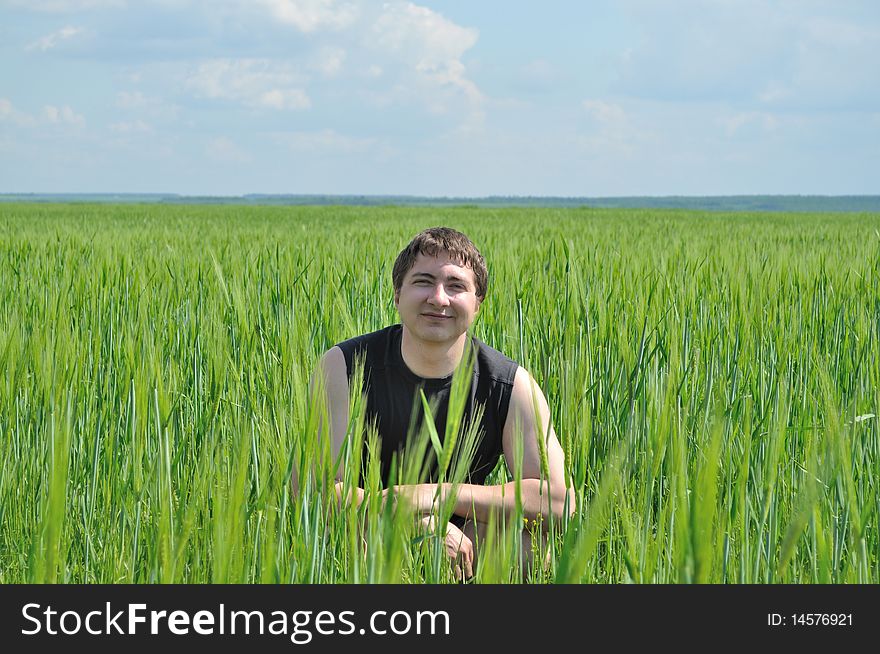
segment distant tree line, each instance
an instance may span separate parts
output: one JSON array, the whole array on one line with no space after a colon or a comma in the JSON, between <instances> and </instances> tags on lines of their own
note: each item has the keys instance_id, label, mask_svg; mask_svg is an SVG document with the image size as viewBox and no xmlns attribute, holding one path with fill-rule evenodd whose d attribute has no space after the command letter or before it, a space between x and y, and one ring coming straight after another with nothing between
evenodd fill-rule
<instances>
[{"instance_id":1,"label":"distant tree line","mask_svg":"<svg viewBox=\"0 0 880 654\"><path fill-rule=\"evenodd\" d=\"M880 212L880 196L872 195L829 196L793 195L687 196L579 197L514 196L462 197L432 197L397 195L250 194L241 196L194 196L175 194L0 194L0 202L60 202L127 203L214 204L287 206L329 205L358 206L429 206L595 208L659 208L716 211L855 212Z\"/></svg>"}]
</instances>

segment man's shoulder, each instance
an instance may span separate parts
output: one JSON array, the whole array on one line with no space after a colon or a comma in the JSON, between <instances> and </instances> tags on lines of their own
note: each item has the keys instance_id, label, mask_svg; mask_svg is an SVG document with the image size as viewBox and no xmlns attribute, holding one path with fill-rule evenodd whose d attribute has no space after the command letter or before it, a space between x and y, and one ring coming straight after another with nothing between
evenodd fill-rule
<instances>
[{"instance_id":1,"label":"man's shoulder","mask_svg":"<svg viewBox=\"0 0 880 654\"><path fill-rule=\"evenodd\" d=\"M520 367L518 363L500 351L490 346L484 342L474 337L473 340L476 347L478 363L478 369L481 374L487 374L495 381L508 385L512 387L514 383L517 371Z\"/></svg>"},{"instance_id":2,"label":"man's shoulder","mask_svg":"<svg viewBox=\"0 0 880 654\"><path fill-rule=\"evenodd\" d=\"M402 328L398 323L372 332L352 337L336 344L343 352L359 350L373 346L378 346L385 345L390 337L392 337Z\"/></svg>"},{"instance_id":3,"label":"man's shoulder","mask_svg":"<svg viewBox=\"0 0 880 654\"><path fill-rule=\"evenodd\" d=\"M350 375L356 358L364 357L367 367L374 367L377 363L385 359L385 354L393 342L399 335L401 327L398 323L376 331L356 336L336 344L335 347L340 349L345 359L347 371Z\"/></svg>"}]
</instances>

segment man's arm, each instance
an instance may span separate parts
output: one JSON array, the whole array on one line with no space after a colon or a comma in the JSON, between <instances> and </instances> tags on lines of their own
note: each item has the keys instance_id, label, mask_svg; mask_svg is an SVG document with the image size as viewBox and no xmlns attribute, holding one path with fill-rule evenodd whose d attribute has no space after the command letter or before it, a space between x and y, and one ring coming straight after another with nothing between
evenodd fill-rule
<instances>
[{"instance_id":1,"label":"man's arm","mask_svg":"<svg viewBox=\"0 0 880 654\"><path fill-rule=\"evenodd\" d=\"M516 372L509 410L503 431L503 451L509 470L515 470L516 441L522 441L522 454L520 496L524 517L535 521L542 515L544 525L551 514L557 521L574 512L574 492L567 484L564 471L564 453L551 424L549 408L545 396L528 371L521 367ZM461 484L457 489L454 514L486 523L492 511L511 516L516 510L516 481L492 486ZM416 486L399 486L394 490L408 497L418 512L430 513L437 498L437 484L421 484ZM544 439L547 464L546 474L542 474L541 454L539 440L541 432ZM452 492L451 484L444 484L439 490L442 499Z\"/></svg>"},{"instance_id":2,"label":"man's arm","mask_svg":"<svg viewBox=\"0 0 880 654\"><path fill-rule=\"evenodd\" d=\"M319 438L330 438L331 463L337 460L342 449L346 438L349 414L349 386L344 355L337 346L327 351L321 358L311 379L309 391L311 401L316 403L325 402L328 414L327 426L322 419L319 428ZM445 531L445 552L455 566L455 577L468 578L473 575L474 546L471 540L452 523L447 523ZM350 488L347 498L342 496L345 491L342 470L336 470L335 494L341 507L353 502L358 507L364 500L365 494L363 489L359 487ZM436 525L433 516L426 516L420 520L419 527L427 533L434 533ZM293 495L299 493L299 484L295 465L291 481Z\"/></svg>"},{"instance_id":3,"label":"man's arm","mask_svg":"<svg viewBox=\"0 0 880 654\"><path fill-rule=\"evenodd\" d=\"M327 421L322 418L319 424L319 439L329 438L330 450L330 465L337 460L345 442L349 415L349 386L344 355L339 347L333 347L322 356L310 381L309 394L310 400L319 410L323 410L322 403L327 407ZM343 504L343 470L337 470L335 476L335 490L338 498ZM362 502L364 493L361 488L353 488L348 499L358 505ZM293 495L299 493L299 482L295 465L291 481ZM323 443L319 443L318 452L323 451Z\"/></svg>"}]
</instances>

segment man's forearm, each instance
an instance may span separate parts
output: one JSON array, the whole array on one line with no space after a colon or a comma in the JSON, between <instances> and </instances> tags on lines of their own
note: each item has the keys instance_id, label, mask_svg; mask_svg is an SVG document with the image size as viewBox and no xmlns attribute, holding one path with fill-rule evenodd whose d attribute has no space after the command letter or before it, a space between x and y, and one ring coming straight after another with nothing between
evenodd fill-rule
<instances>
[{"instance_id":1,"label":"man's forearm","mask_svg":"<svg viewBox=\"0 0 880 654\"><path fill-rule=\"evenodd\" d=\"M364 501L365 497L365 491L359 487L346 487L344 482L338 480L335 484L334 489L337 501L340 508L344 508L353 505L358 508Z\"/></svg>"},{"instance_id":2,"label":"man's forearm","mask_svg":"<svg viewBox=\"0 0 880 654\"><path fill-rule=\"evenodd\" d=\"M561 520L566 513L571 514L574 508L573 497L569 490L559 485L554 486L545 480L533 479L524 479L519 482L510 482L505 484L488 486L468 484L462 484L457 487L453 511L457 515L486 523L493 512L508 518L517 513L517 483L520 485L520 500L524 517L529 520L536 520L541 516L545 523L551 515L557 520ZM407 497L414 509L418 512L427 514L432 512L449 498L453 491L453 484L445 483L438 488L438 484L424 484L395 487L394 493Z\"/></svg>"},{"instance_id":3,"label":"man's forearm","mask_svg":"<svg viewBox=\"0 0 880 654\"><path fill-rule=\"evenodd\" d=\"M568 491L564 486L554 486L546 480L532 479L522 479L521 481L489 486L468 484L459 485L455 500L454 514L486 523L492 513L500 514L505 517L510 517L517 513L517 484L519 484L520 496L523 517L531 521L541 518L546 523L552 515L555 520L562 520L567 510L569 516L574 508L570 498L566 506ZM452 492L450 487L446 492Z\"/></svg>"}]
</instances>

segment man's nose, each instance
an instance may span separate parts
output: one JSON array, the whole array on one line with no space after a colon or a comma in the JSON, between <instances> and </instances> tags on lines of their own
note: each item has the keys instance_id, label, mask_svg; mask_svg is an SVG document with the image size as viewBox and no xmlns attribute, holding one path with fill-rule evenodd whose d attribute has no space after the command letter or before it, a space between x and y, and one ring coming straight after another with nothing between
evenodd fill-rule
<instances>
[{"instance_id":1,"label":"man's nose","mask_svg":"<svg viewBox=\"0 0 880 654\"><path fill-rule=\"evenodd\" d=\"M445 306L449 304L449 298L445 291L445 288L443 284L438 284L434 286L433 291L428 298L428 302L434 305L441 306Z\"/></svg>"}]
</instances>

